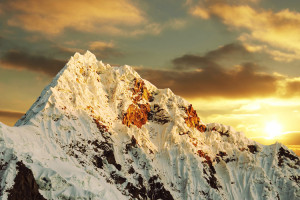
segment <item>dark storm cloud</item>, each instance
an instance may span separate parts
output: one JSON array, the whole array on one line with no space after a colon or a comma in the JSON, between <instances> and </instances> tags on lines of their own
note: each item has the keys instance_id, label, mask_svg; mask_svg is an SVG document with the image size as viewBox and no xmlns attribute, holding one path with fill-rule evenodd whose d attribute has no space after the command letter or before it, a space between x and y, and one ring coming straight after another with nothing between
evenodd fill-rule
<instances>
[{"instance_id":1,"label":"dark storm cloud","mask_svg":"<svg viewBox=\"0 0 300 200\"><path fill-rule=\"evenodd\" d=\"M169 71L146 69L137 69L142 76L144 78L155 84L160 88L170 88L177 94L187 97L215 97L238 98L245 98L271 96L275 94L277 87L277 78L271 75L260 72L260 67L253 63L245 63L233 68L227 69L217 65L212 65L204 67L200 67L193 71L181 71L167 70ZM192 61L196 64L195 60ZM202 60L200 60L200 61L202 65Z\"/></svg>"},{"instance_id":2,"label":"dark storm cloud","mask_svg":"<svg viewBox=\"0 0 300 200\"><path fill-rule=\"evenodd\" d=\"M204 56L188 54L175 58L171 61L174 67L174 70L162 71L163 70L138 69L139 71L144 77L160 87L167 88L171 88L176 93L186 97L216 97L239 98L260 97L274 95L277 89L277 77L262 72L262 67L252 62L237 63L229 68L222 65L222 62L216 62L226 57L231 57L244 58L254 56L243 45L236 43L232 43L223 46L215 50L207 52Z\"/></svg>"},{"instance_id":3,"label":"dark storm cloud","mask_svg":"<svg viewBox=\"0 0 300 200\"><path fill-rule=\"evenodd\" d=\"M220 59L225 57L226 56L243 57L252 57L252 53L247 50L242 44L238 43L232 43L225 45L215 50L210 51L204 55L208 59Z\"/></svg>"},{"instance_id":4,"label":"dark storm cloud","mask_svg":"<svg viewBox=\"0 0 300 200\"><path fill-rule=\"evenodd\" d=\"M21 118L25 113L20 112L8 111L4 110L0 110L0 116L5 117L10 117Z\"/></svg>"},{"instance_id":5,"label":"dark storm cloud","mask_svg":"<svg viewBox=\"0 0 300 200\"><path fill-rule=\"evenodd\" d=\"M242 44L238 43L230 43L208 52L204 55L203 56L199 55L187 54L172 60L173 65L178 69L198 68L203 66L208 67L220 67L218 63L218 61L223 60L248 60L250 57L251 61L254 57L253 53L248 51Z\"/></svg>"},{"instance_id":6,"label":"dark storm cloud","mask_svg":"<svg viewBox=\"0 0 300 200\"><path fill-rule=\"evenodd\" d=\"M172 62L174 66L178 69L179 69L198 68L203 66L218 67L219 67L218 64L212 61L204 56L200 56L196 55L187 54L177 58L173 59Z\"/></svg>"},{"instance_id":7,"label":"dark storm cloud","mask_svg":"<svg viewBox=\"0 0 300 200\"><path fill-rule=\"evenodd\" d=\"M56 75L59 71L59 70L63 68L66 63L66 61L64 61L52 58L42 56L32 55L26 52L18 51L8 51L2 56L1 60L1 64L6 68L16 69L23 70L28 70L45 73L46 74L51 76Z\"/></svg>"},{"instance_id":8,"label":"dark storm cloud","mask_svg":"<svg viewBox=\"0 0 300 200\"><path fill-rule=\"evenodd\" d=\"M254 60L256 55L253 53L247 50L242 44L238 43L230 43L208 52L202 56L203 55L190 54L186 54L180 57L174 58L172 61L172 63L176 69L185 70L190 70L188 69L207 67L216 68L220 68L221 64L219 63L229 62L233 62L233 61L237 62L241 61L242 62L249 62L250 60Z\"/></svg>"}]
</instances>

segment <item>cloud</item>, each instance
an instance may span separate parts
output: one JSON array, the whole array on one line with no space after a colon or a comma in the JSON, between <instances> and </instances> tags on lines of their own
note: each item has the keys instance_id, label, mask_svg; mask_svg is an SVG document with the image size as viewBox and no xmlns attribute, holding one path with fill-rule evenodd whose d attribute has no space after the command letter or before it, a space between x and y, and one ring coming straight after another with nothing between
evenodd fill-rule
<instances>
[{"instance_id":1,"label":"cloud","mask_svg":"<svg viewBox=\"0 0 300 200\"><path fill-rule=\"evenodd\" d=\"M16 118L20 118L26 113L13 111L4 110L0 110L0 116L3 117L11 117Z\"/></svg>"},{"instance_id":2,"label":"cloud","mask_svg":"<svg viewBox=\"0 0 300 200\"><path fill-rule=\"evenodd\" d=\"M228 58L228 56L233 57L231 56L238 57L252 57L251 53L252 53L246 46L239 43L231 43L220 47L218 49L211 51L210 51L204 56L206 57L213 60L214 59L221 59Z\"/></svg>"},{"instance_id":3,"label":"cloud","mask_svg":"<svg viewBox=\"0 0 300 200\"><path fill-rule=\"evenodd\" d=\"M286 145L289 149L293 150L299 157L300 155L300 145Z\"/></svg>"},{"instance_id":4,"label":"cloud","mask_svg":"<svg viewBox=\"0 0 300 200\"><path fill-rule=\"evenodd\" d=\"M140 25L144 25L147 21L143 13L132 1L128 0L104 1L106 0L92 0L88 2L80 0L78 1L67 0L55 1L47 1L29 0L25 1L21 0L16 0L14 1L6 1L0 7L5 7L5 10L11 14L11 16L7 22L11 26L21 27L29 31L36 31L51 35L59 34L66 28L71 28L85 32L104 32L114 34L124 34L123 27L134 27Z\"/></svg>"},{"instance_id":5,"label":"cloud","mask_svg":"<svg viewBox=\"0 0 300 200\"><path fill-rule=\"evenodd\" d=\"M51 49L51 50L55 51L53 52L59 55L62 55L68 57L72 56L73 54L74 56L74 53L78 52L82 54L86 53L85 52L85 50L78 48L66 47L57 45L53 45Z\"/></svg>"},{"instance_id":6,"label":"cloud","mask_svg":"<svg viewBox=\"0 0 300 200\"><path fill-rule=\"evenodd\" d=\"M228 60L235 61L235 62L242 61L246 62L254 59L255 56L253 52L249 51L247 47L245 45L238 43L231 43L224 45L214 50L207 52L204 56L189 54L176 58L172 60L173 65L178 69L198 68L201 66L203 66L220 67L218 63L222 60L224 65L224 61L228 61Z\"/></svg>"},{"instance_id":7,"label":"cloud","mask_svg":"<svg viewBox=\"0 0 300 200\"><path fill-rule=\"evenodd\" d=\"M177 30L177 29L181 29L185 27L187 23L187 20L181 19L172 19L174 20L170 20L168 23L168 27L169 26L174 29Z\"/></svg>"},{"instance_id":8,"label":"cloud","mask_svg":"<svg viewBox=\"0 0 300 200\"><path fill-rule=\"evenodd\" d=\"M287 81L286 84L286 96L290 97L293 96L300 96L300 80L290 80L292 81Z\"/></svg>"},{"instance_id":9,"label":"cloud","mask_svg":"<svg viewBox=\"0 0 300 200\"><path fill-rule=\"evenodd\" d=\"M95 41L90 43L89 48L98 58L99 59L101 59L111 57L117 57L125 55L117 48L113 42Z\"/></svg>"},{"instance_id":10,"label":"cloud","mask_svg":"<svg viewBox=\"0 0 300 200\"><path fill-rule=\"evenodd\" d=\"M13 126L16 122L16 121L22 117L25 113L13 111L5 110L0 110L0 122L1 122L9 126Z\"/></svg>"},{"instance_id":11,"label":"cloud","mask_svg":"<svg viewBox=\"0 0 300 200\"><path fill-rule=\"evenodd\" d=\"M294 131L294 132L287 133L281 136L280 140L278 140L286 145L300 145L300 131L296 132L298 131Z\"/></svg>"},{"instance_id":12,"label":"cloud","mask_svg":"<svg viewBox=\"0 0 300 200\"><path fill-rule=\"evenodd\" d=\"M252 60L256 56L243 45L239 43L232 43L220 47L214 50L207 52L203 56L194 54L188 54L175 58L171 62L174 69L162 70L154 69L136 68L143 77L161 88L171 88L175 93L183 96L192 98L201 97L213 97L236 98L248 98L273 96L277 94L278 82L281 77L263 72L265 68L249 61ZM235 60L236 62L225 67L225 60ZM237 62L242 61L241 64Z\"/></svg>"},{"instance_id":13,"label":"cloud","mask_svg":"<svg viewBox=\"0 0 300 200\"><path fill-rule=\"evenodd\" d=\"M169 29L176 30L184 28L188 22L187 18L173 17L169 17L166 19L157 18L152 16L157 14L157 10L151 10L154 4L143 3L133 0L117 0L113 1L97 0L92 0L88 2L82 0L74 1L69 0L53 1L45 1L41 2L37 0L25 0L27 1L17 0L12 1L4 0L0 4L0 11L3 10L4 18L7 25L24 29L31 32L37 32L45 34L47 36L56 36L63 33L66 31L73 31L75 30L80 32L98 34L105 34L117 36L133 37L143 35L158 35L164 30ZM144 10L151 11L148 15Z\"/></svg>"},{"instance_id":14,"label":"cloud","mask_svg":"<svg viewBox=\"0 0 300 200\"><path fill-rule=\"evenodd\" d=\"M181 70L192 68L196 68L201 69L202 66L209 66L212 68L218 68L219 66L216 62L212 61L206 57L205 56L201 56L189 54L187 54L180 57L176 58L172 60L173 65L178 69L183 69Z\"/></svg>"},{"instance_id":15,"label":"cloud","mask_svg":"<svg viewBox=\"0 0 300 200\"><path fill-rule=\"evenodd\" d=\"M204 19L208 19L214 17L218 19L231 28L236 28L243 32L242 33L239 39L245 42L262 42L271 46L269 47L270 53L276 53L271 50L273 48L277 48L284 52L280 56L277 52L277 61L279 59L284 60L287 55L286 61L291 61L291 59L299 59L300 53L300 13L286 9L275 12L271 10L266 10L262 8L253 7L248 1L238 1L234 4L227 1L205 1L205 3L201 2L196 5L191 5L190 12L193 15ZM290 55L299 55L297 56L287 56Z\"/></svg>"},{"instance_id":16,"label":"cloud","mask_svg":"<svg viewBox=\"0 0 300 200\"><path fill-rule=\"evenodd\" d=\"M7 68L21 70L29 70L44 73L48 75L52 76L56 75L59 71L59 70L63 68L66 63L66 61L58 60L53 58L43 57L45 56L32 55L26 52L18 51L8 51L2 56L1 61L2 67Z\"/></svg>"},{"instance_id":17,"label":"cloud","mask_svg":"<svg viewBox=\"0 0 300 200\"><path fill-rule=\"evenodd\" d=\"M171 88L175 93L190 98L201 97L214 97L237 98L265 97L276 94L277 84L277 77L260 72L258 66L253 63L244 63L244 64L228 69L223 68L219 66L214 66L200 67L196 70L192 71L168 71L148 69L138 69L139 73L146 79L155 84L161 88ZM192 62L186 58L189 56L181 57L188 63ZM194 64L195 58L192 58ZM201 60L199 64L203 64ZM183 64L183 60L180 62Z\"/></svg>"},{"instance_id":18,"label":"cloud","mask_svg":"<svg viewBox=\"0 0 300 200\"><path fill-rule=\"evenodd\" d=\"M285 145L291 146L294 145L300 147L300 131L294 131L285 133L284 134L272 139L269 138L264 136L253 137L252 139L253 139L261 143L265 144L279 142Z\"/></svg>"}]
</instances>

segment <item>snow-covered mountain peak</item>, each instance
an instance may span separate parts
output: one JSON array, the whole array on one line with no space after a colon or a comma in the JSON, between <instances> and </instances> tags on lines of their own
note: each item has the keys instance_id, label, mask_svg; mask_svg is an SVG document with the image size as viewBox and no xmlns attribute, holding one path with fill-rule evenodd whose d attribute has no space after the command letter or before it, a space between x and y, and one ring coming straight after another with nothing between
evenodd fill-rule
<instances>
[{"instance_id":1,"label":"snow-covered mountain peak","mask_svg":"<svg viewBox=\"0 0 300 200\"><path fill-rule=\"evenodd\" d=\"M128 88L119 88L124 86L135 79L140 79L139 74L128 65L117 67L112 67L108 64L104 64L103 62L96 59L95 55L88 51L83 55L76 53L70 59L63 69L62 69L48 86L42 91L41 95L23 118L16 123L17 126L26 124L36 114L46 109L50 106L60 107L64 108L67 107L72 110L85 109L93 104L96 107L104 101L112 91L110 90L116 89L117 86L120 90ZM118 83L121 81L126 84L121 85Z\"/></svg>"},{"instance_id":2,"label":"snow-covered mountain peak","mask_svg":"<svg viewBox=\"0 0 300 200\"><path fill-rule=\"evenodd\" d=\"M1 180L0 187L2 199L19 199L25 197L20 188L32 191L27 199L168 199L296 199L300 199L300 160L294 153L279 143L268 146L259 144L249 139L242 133L229 126L216 123L204 124L191 104L168 89L159 89L146 80L142 79L136 71L129 66L113 67L98 60L90 51L83 55L76 53L48 86L42 91L41 95L24 116L16 123L16 127L10 127L0 124L0 172ZM25 187L21 185L23 179L32 182Z\"/></svg>"}]
</instances>

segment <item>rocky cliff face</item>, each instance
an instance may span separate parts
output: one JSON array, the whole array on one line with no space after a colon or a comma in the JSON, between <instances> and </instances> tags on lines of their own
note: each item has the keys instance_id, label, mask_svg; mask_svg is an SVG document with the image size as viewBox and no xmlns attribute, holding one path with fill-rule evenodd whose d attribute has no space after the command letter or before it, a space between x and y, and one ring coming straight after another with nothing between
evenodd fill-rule
<instances>
[{"instance_id":1,"label":"rocky cliff face","mask_svg":"<svg viewBox=\"0 0 300 200\"><path fill-rule=\"evenodd\" d=\"M8 127L0 122L0 174L1 180L0 187L2 199L15 199L23 196L29 199L169 199L300 199L300 160L294 153L279 143L267 147L246 138L243 133L235 131L232 127L220 124L203 124L193 107L185 100L174 94L168 89L157 89L154 85L143 79L130 66L112 67L99 62L89 51L85 55L75 54L61 71L43 91L41 95L25 115L17 122L15 127Z\"/></svg>"},{"instance_id":2,"label":"rocky cliff face","mask_svg":"<svg viewBox=\"0 0 300 200\"><path fill-rule=\"evenodd\" d=\"M140 80L136 79L134 81L135 83L133 88L132 89L132 99L133 103L129 105L127 111L124 115L123 120L123 124L127 125L129 128L131 124L135 125L139 128L140 128L148 121L148 117L150 113L151 110L149 102L153 98L147 89L143 80L141 78Z\"/></svg>"}]
</instances>

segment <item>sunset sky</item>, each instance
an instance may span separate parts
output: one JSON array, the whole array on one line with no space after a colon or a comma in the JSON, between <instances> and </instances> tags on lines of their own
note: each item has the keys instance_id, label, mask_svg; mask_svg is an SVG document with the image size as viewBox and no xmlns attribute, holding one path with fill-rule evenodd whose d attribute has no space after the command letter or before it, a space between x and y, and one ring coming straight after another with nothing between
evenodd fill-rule
<instances>
[{"instance_id":1,"label":"sunset sky","mask_svg":"<svg viewBox=\"0 0 300 200\"><path fill-rule=\"evenodd\" d=\"M298 1L292 0L204 0L200 1L156 0L147 1L133 0L92 0L88 1L56 0L49 1L29 0L0 0L0 11L0 121L12 126L29 108L40 94L42 90L75 52L83 53L89 50L97 56L98 60L115 65L131 64L141 75L159 88L169 88L178 95L182 96L192 103L201 119L206 123L216 122L230 125L243 132L249 137L264 144L281 142L291 148L300 156L300 5Z\"/></svg>"}]
</instances>

